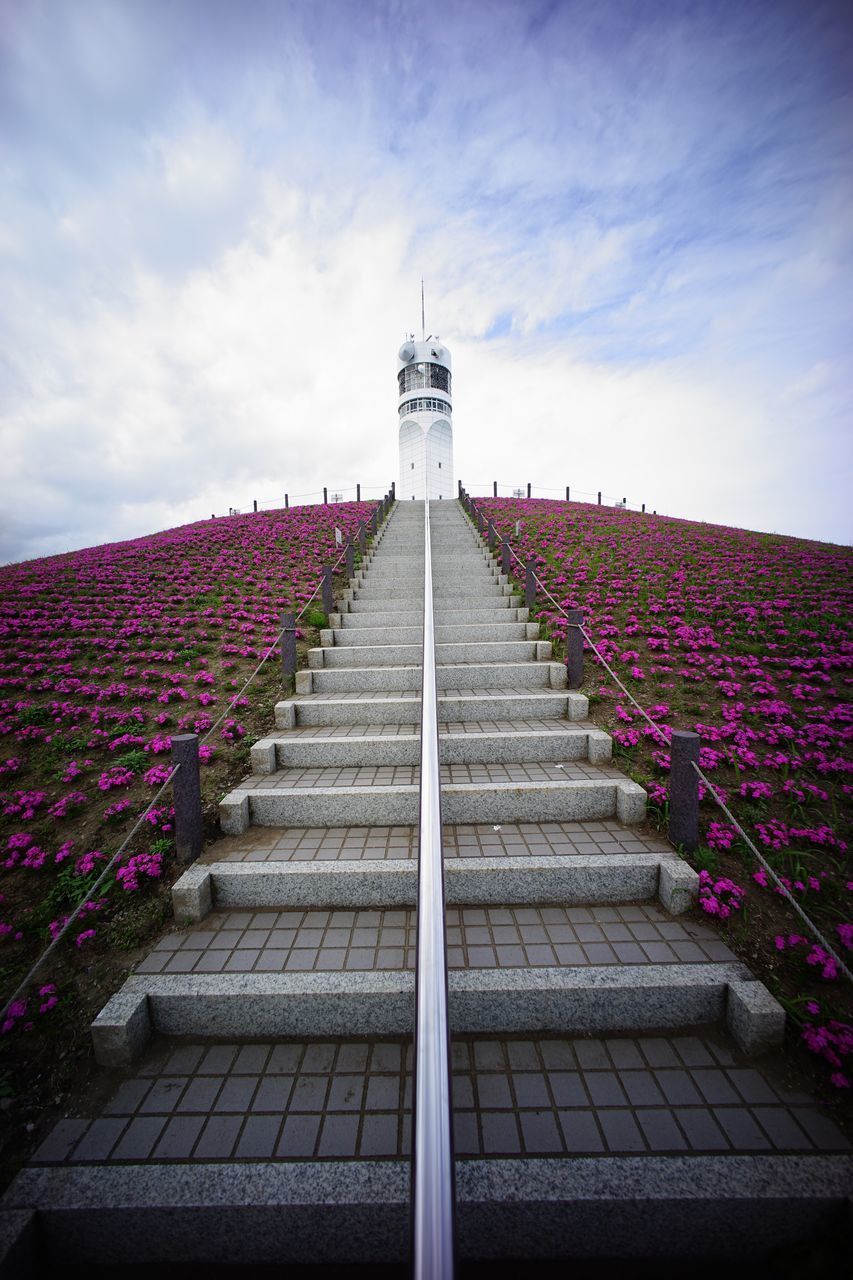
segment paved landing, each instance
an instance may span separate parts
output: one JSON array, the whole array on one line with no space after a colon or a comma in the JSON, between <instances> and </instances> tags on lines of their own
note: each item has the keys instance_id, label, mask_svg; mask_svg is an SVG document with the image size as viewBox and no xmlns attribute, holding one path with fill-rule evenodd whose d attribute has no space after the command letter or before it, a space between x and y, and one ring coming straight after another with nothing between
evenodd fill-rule
<instances>
[{"instance_id":1,"label":"paved landing","mask_svg":"<svg viewBox=\"0 0 853 1280\"><path fill-rule=\"evenodd\" d=\"M443 827L443 851L446 858L512 856L570 856L651 854L673 857L670 846L652 834L624 826L613 818L589 822L476 824L448 824ZM222 838L202 856L201 862L332 861L415 858L417 853L417 829L411 826L268 828L252 827L243 835Z\"/></svg>"},{"instance_id":2,"label":"paved landing","mask_svg":"<svg viewBox=\"0 0 853 1280\"><path fill-rule=\"evenodd\" d=\"M788 1090L766 1069L745 1063L714 1030L698 1035L582 1039L453 1037L454 1139L458 1158L608 1154L808 1153L850 1151L845 1134L805 1095ZM35 1154L32 1164L323 1160L400 1158L410 1153L411 1043L396 1041L154 1045L134 1075L121 1083L98 1118L61 1120Z\"/></svg>"}]
</instances>

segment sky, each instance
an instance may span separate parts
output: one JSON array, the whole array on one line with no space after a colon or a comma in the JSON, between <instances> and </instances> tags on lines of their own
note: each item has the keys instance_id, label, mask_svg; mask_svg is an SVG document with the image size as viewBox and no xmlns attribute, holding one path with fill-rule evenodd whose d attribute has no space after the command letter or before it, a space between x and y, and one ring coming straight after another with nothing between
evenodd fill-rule
<instances>
[{"instance_id":1,"label":"sky","mask_svg":"<svg viewBox=\"0 0 853 1280\"><path fill-rule=\"evenodd\" d=\"M473 493L533 484L537 496L598 492L671 515L846 543L853 533L851 470L853 341L853 8L835 0L431 0L0 0L0 563L126 538L320 489L381 495L397 476L396 352L408 331L420 335L420 280L425 279L426 324L452 351L456 477Z\"/></svg>"}]
</instances>

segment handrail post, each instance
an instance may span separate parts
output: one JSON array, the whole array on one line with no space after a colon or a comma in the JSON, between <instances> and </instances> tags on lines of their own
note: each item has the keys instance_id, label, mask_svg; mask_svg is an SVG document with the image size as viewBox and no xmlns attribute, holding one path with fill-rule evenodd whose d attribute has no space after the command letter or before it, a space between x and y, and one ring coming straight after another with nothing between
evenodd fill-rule
<instances>
[{"instance_id":1,"label":"handrail post","mask_svg":"<svg viewBox=\"0 0 853 1280\"><path fill-rule=\"evenodd\" d=\"M525 565L525 607L530 610L534 608L536 597L536 585L535 572L532 563L528 562Z\"/></svg>"},{"instance_id":2,"label":"handrail post","mask_svg":"<svg viewBox=\"0 0 853 1280\"><path fill-rule=\"evenodd\" d=\"M488 548L490 552L493 552L495 547L497 535L492 519L488 520Z\"/></svg>"},{"instance_id":3,"label":"handrail post","mask_svg":"<svg viewBox=\"0 0 853 1280\"><path fill-rule=\"evenodd\" d=\"M328 566L323 569L322 586L322 606L323 610L327 615L334 612L334 603L333 576L331 567Z\"/></svg>"},{"instance_id":4,"label":"handrail post","mask_svg":"<svg viewBox=\"0 0 853 1280\"><path fill-rule=\"evenodd\" d=\"M509 575L511 566L511 549L509 539L505 537L502 540L502 551L501 570L504 575Z\"/></svg>"},{"instance_id":5,"label":"handrail post","mask_svg":"<svg viewBox=\"0 0 853 1280\"><path fill-rule=\"evenodd\" d=\"M347 543L345 557L346 573L348 580L354 578L355 566L355 559L354 546L352 540Z\"/></svg>"},{"instance_id":6,"label":"handrail post","mask_svg":"<svg viewBox=\"0 0 853 1280\"><path fill-rule=\"evenodd\" d=\"M689 731L673 730L670 743L671 757L669 796L669 839L673 845L682 847L688 852L694 852L699 845L699 779L693 765L699 763L700 738L698 734Z\"/></svg>"},{"instance_id":7,"label":"handrail post","mask_svg":"<svg viewBox=\"0 0 853 1280\"><path fill-rule=\"evenodd\" d=\"M415 1280L452 1280L454 1272L455 1198L447 980L447 963L435 658L435 640L430 537L429 502L424 501L424 557L423 670L421 720L417 934L412 1163L412 1261Z\"/></svg>"},{"instance_id":8,"label":"handrail post","mask_svg":"<svg viewBox=\"0 0 853 1280\"><path fill-rule=\"evenodd\" d=\"M201 854L203 843L203 824L199 764L199 738L197 734L174 735L171 740L172 764L178 767L172 782L175 817L175 832L176 854L179 862L192 862Z\"/></svg>"},{"instance_id":9,"label":"handrail post","mask_svg":"<svg viewBox=\"0 0 853 1280\"><path fill-rule=\"evenodd\" d=\"M295 676L297 665L295 614L291 612L285 612L282 616L282 631L280 645L282 676L285 685Z\"/></svg>"},{"instance_id":10,"label":"handrail post","mask_svg":"<svg viewBox=\"0 0 853 1280\"><path fill-rule=\"evenodd\" d=\"M568 624L566 638L566 657L568 688L573 689L578 689L582 686L584 673L583 646L583 635L581 629L583 618L582 611L578 609L571 609L566 611L566 615Z\"/></svg>"},{"instance_id":11,"label":"handrail post","mask_svg":"<svg viewBox=\"0 0 853 1280\"><path fill-rule=\"evenodd\" d=\"M365 523L363 522L359 525L357 534L360 553L363 558L366 553L367 539L367 531Z\"/></svg>"}]
</instances>

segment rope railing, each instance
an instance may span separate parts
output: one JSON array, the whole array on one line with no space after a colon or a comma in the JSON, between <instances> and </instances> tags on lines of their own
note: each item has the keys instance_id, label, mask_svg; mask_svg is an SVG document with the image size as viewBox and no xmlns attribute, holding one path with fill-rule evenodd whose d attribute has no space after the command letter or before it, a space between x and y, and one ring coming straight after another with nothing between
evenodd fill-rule
<instances>
[{"instance_id":1,"label":"rope railing","mask_svg":"<svg viewBox=\"0 0 853 1280\"><path fill-rule=\"evenodd\" d=\"M474 482L473 487L480 490L492 489L492 498L503 496L520 499L531 499L537 494L565 494L565 501L587 501L590 505L595 504L609 508L635 511L645 514L647 510L645 502L640 503L635 500L629 502L627 496L620 497L600 491L587 491L568 485L561 487L544 486L525 481L524 485L494 481L488 482ZM648 514L658 515L657 509ZM499 490L505 491L499 495Z\"/></svg>"},{"instance_id":2,"label":"rope railing","mask_svg":"<svg viewBox=\"0 0 853 1280\"><path fill-rule=\"evenodd\" d=\"M253 499L241 507L229 507L227 516L252 514L264 511L289 508L291 502L309 498L322 498L323 505L334 505L342 501L352 501L371 500L369 496L385 493L381 486L357 484L353 485L327 486L317 490L298 494L285 493L281 498L260 500ZM211 518L217 518L215 512Z\"/></svg>"},{"instance_id":3,"label":"rope railing","mask_svg":"<svg viewBox=\"0 0 853 1280\"><path fill-rule=\"evenodd\" d=\"M853 983L853 973L819 928L797 901L725 803L707 776L695 760L688 760L688 764L743 840L753 855L771 879L777 892L791 905L798 916L844 975ZM649 715L607 661L582 623L574 620L541 580L535 570L520 557L508 538L502 538L503 544L526 574L530 574L545 596L566 619L569 627L574 629L587 643L603 667L664 745L671 748L672 744L670 737ZM477 514L476 503L463 492L469 507Z\"/></svg>"},{"instance_id":4,"label":"rope railing","mask_svg":"<svg viewBox=\"0 0 853 1280\"><path fill-rule=\"evenodd\" d=\"M452 1120L446 934L437 705L437 693L429 502L425 500L423 654L420 760L419 829L412 1181L412 1261L415 1280L453 1280L455 1196Z\"/></svg>"},{"instance_id":5,"label":"rope railing","mask_svg":"<svg viewBox=\"0 0 853 1280\"><path fill-rule=\"evenodd\" d=\"M5 1022L13 1006L28 988L33 980L73 926L118 862L164 793L174 782L185 762L173 763L168 775L137 819L132 829L116 852L109 860L95 881L17 986L0 1011L0 1026ZM233 696L222 713L200 740L194 735L183 735L177 740L186 743L189 738L194 745L192 754L196 775L198 768L198 745L204 745L227 718L274 652L281 644L286 633L293 632L309 606L347 555L353 545L351 540L343 549L332 566L326 568L313 591L291 623L283 625L257 665L242 686ZM198 830L186 836L187 845L197 845L201 827L201 810L199 797L197 813L192 816ZM384 520L393 504L393 486L377 509L382 511ZM180 844L180 833L176 831L176 842ZM378 531L379 523L377 518L374 532Z\"/></svg>"}]
</instances>

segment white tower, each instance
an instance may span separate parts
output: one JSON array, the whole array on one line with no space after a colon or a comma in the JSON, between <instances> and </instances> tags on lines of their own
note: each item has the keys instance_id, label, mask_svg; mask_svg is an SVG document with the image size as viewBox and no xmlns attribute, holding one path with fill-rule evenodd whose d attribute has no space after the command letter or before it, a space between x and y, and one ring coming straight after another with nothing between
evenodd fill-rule
<instances>
[{"instance_id":1,"label":"white tower","mask_svg":"<svg viewBox=\"0 0 853 1280\"><path fill-rule=\"evenodd\" d=\"M431 337L424 342L406 341L398 353L400 482L397 496L399 500L449 499L454 496L452 437L451 362L449 350L436 338Z\"/></svg>"}]
</instances>

